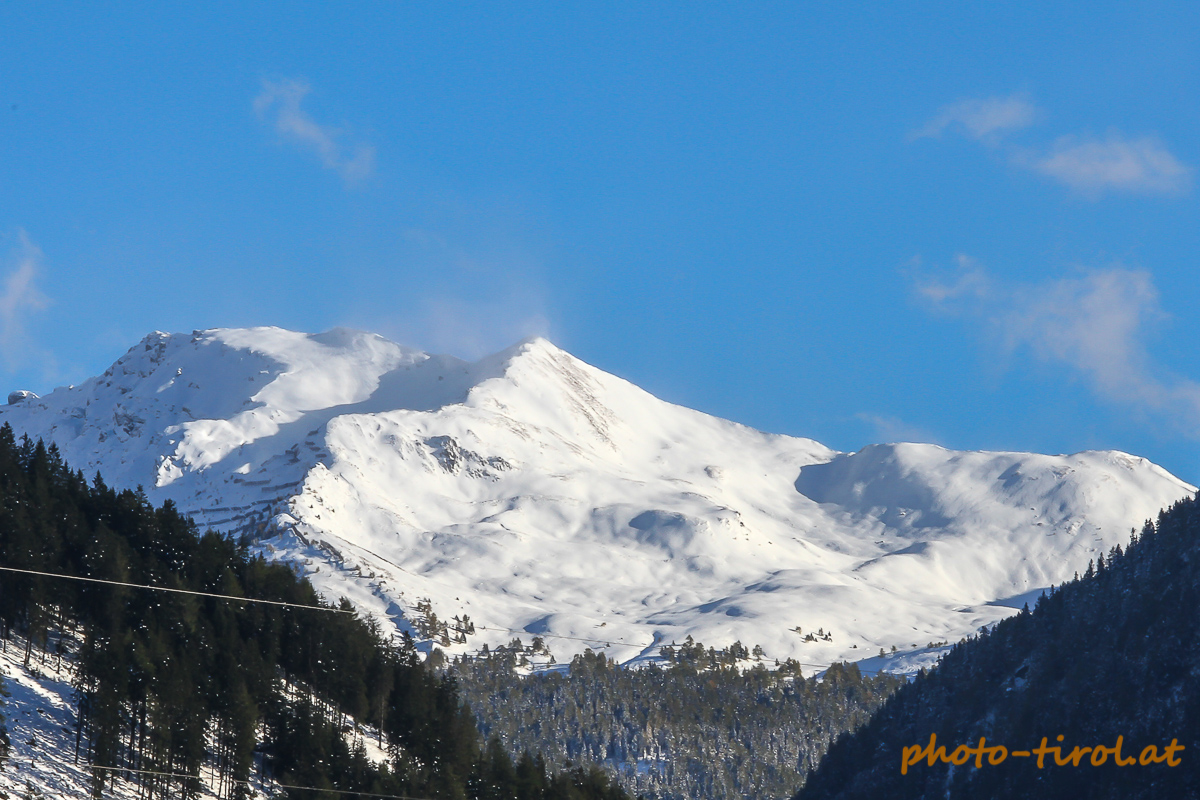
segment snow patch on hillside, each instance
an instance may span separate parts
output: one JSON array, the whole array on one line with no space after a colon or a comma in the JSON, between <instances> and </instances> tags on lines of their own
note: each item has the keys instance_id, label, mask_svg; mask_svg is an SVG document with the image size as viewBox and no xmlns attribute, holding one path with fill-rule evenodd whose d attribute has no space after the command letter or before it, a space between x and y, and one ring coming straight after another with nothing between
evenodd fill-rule
<instances>
[{"instance_id":1,"label":"snow patch on hillside","mask_svg":"<svg viewBox=\"0 0 1200 800\"><path fill-rule=\"evenodd\" d=\"M35 789L47 798L83 798L91 796L91 770L87 761L87 742L83 743L79 757L75 758L77 718L73 686L73 663L70 657L59 658L34 648L29 667L24 666L25 641L16 635L11 641L0 640L0 673L9 696L4 699L3 712L11 746L8 758L0 772L0 790L16 799ZM104 797L116 800L134 800L142 795L135 782L119 778L104 791ZM251 797L272 797L278 790L271 781L265 781L256 773L251 776ZM219 793L206 779L207 770L202 770L200 800L217 800Z\"/></svg>"},{"instance_id":2,"label":"snow patch on hillside","mask_svg":"<svg viewBox=\"0 0 1200 800\"><path fill-rule=\"evenodd\" d=\"M632 384L582 362L543 339L531 339L476 362L422 353L367 333L340 329L317 335L256 328L149 335L97 379L0 408L0 421L57 443L68 462L117 486L144 486L151 501L172 500L205 527L252 535L265 555L293 562L332 600L345 595L358 607L433 647L443 638L417 606L423 600L456 640L455 618L470 617L476 632L445 648L454 653L541 634L561 662L590 645L623 662L651 658L660 646L690 636L709 645L761 644L769 657L819 665L963 637L1014 612L998 601L1066 580L1164 506L1196 490L1146 460L1111 451L1061 456L950 451L933 445L885 444L841 454L809 439L773 435L661 401ZM819 628L833 636L804 639Z\"/></svg>"}]
</instances>

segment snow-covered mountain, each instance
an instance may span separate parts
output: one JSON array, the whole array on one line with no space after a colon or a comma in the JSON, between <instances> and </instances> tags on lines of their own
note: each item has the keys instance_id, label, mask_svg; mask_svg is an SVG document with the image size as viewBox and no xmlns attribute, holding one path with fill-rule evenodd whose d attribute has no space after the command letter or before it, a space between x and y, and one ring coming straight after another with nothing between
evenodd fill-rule
<instances>
[{"instance_id":1,"label":"snow-covered mountain","mask_svg":"<svg viewBox=\"0 0 1200 800\"><path fill-rule=\"evenodd\" d=\"M15 430L56 442L69 463L120 487L142 485L153 502L171 499L203 527L253 533L266 554L300 564L319 589L410 630L422 599L442 621L469 614L477 632L451 651L542 635L560 660L586 647L606 647L620 661L656 654L659 645L691 636L709 645L761 644L769 658L793 657L809 665L864 658L892 645L919 658L927 642L957 639L1014 611L1030 593L1070 577L1160 509L1196 490L1145 459L1110 451L1051 456L1022 453L956 452L921 443L876 445L846 455L807 439L770 434L667 403L536 338L473 363L405 348L372 334L340 329L312 336L268 327L149 335L100 376L41 398L16 395L0 414Z\"/></svg>"}]
</instances>

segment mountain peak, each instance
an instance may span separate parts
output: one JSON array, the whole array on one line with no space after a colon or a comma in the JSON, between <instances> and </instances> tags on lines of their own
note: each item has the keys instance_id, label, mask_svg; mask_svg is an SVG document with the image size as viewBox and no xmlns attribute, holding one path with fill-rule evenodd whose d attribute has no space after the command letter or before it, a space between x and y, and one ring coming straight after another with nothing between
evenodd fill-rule
<instances>
[{"instance_id":1,"label":"mountain peak","mask_svg":"<svg viewBox=\"0 0 1200 800\"><path fill-rule=\"evenodd\" d=\"M509 368L513 363L521 360L558 359L566 358L577 361L571 354L555 345L548 339L542 336L531 336L493 354L481 358L477 363L481 365L493 365L501 372Z\"/></svg>"},{"instance_id":2,"label":"mountain peak","mask_svg":"<svg viewBox=\"0 0 1200 800\"><path fill-rule=\"evenodd\" d=\"M497 629L451 649L510 640L513 630L538 631L562 659L590 644L623 661L656 653L659 642L693 637L717 646L739 640L763 645L769 657L823 664L913 642L954 640L1011 612L998 601L1063 580L1124 538L1128 529L1193 490L1158 467L1123 454L1087 453L1070 456L959 452L924 444L879 445L842 455L808 439L768 434L666 402L575 357L539 336L473 362L405 347L372 333L344 328L313 334L263 327L213 329L183 334L150 333L98 377L38 399L0 407L0 421L57 444L70 465L120 486L146 485L153 502L171 499L203 528L250 534L263 554L295 563L331 599L342 595L395 628L420 633L418 600L428 599L440 620L468 613L478 626ZM804 641L797 629L834 631L832 640Z\"/></svg>"}]
</instances>

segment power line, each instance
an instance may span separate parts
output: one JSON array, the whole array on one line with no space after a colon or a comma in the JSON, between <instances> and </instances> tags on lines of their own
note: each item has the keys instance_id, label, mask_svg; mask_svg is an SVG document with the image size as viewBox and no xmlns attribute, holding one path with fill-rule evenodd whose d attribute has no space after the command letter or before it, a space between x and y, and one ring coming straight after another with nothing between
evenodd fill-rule
<instances>
[{"instance_id":1,"label":"power line","mask_svg":"<svg viewBox=\"0 0 1200 800\"><path fill-rule=\"evenodd\" d=\"M167 587L154 586L87 577L0 566L1 571L109 585L206 597L218 599L339 613L355 614L357 610L345 610L329 606L317 606L264 599L243 597ZM622 646L644 649L654 644L642 645L610 640L545 633L535 633L522 629L478 625L474 629L530 635L537 637L562 639L599 644L609 647ZM827 669L833 664L815 664L796 661L799 665L823 669ZM860 667L860 671L868 672L872 671ZM884 670L873 670L877 673Z\"/></svg>"},{"instance_id":2,"label":"power line","mask_svg":"<svg viewBox=\"0 0 1200 800\"><path fill-rule=\"evenodd\" d=\"M427 798L399 795L382 794L351 790L342 790L320 787L302 786L274 783L273 785L280 788L331 793L341 795L356 795L375 798L382 798L386 800L432 800ZM123 772L186 779L202 779L199 774L195 775L118 767L105 766L93 764L86 764L81 766L93 769L114 772ZM235 779L227 779L232 783L239 783L252 786L252 781Z\"/></svg>"},{"instance_id":3,"label":"power line","mask_svg":"<svg viewBox=\"0 0 1200 800\"><path fill-rule=\"evenodd\" d=\"M355 610L345 610L329 606L318 606L290 603L265 599L243 597L182 589L138 584L87 577L77 576L0 566L0 571L80 581L101 584L207 597L211 598L251 603L257 603L285 607L299 608L337 613L355 614Z\"/></svg>"},{"instance_id":4,"label":"power line","mask_svg":"<svg viewBox=\"0 0 1200 800\"><path fill-rule=\"evenodd\" d=\"M389 798L393 800L431 800L431 798L423 798L401 795L388 795L348 790L341 790L312 787L306 787L283 784L274 784L281 788L324 792L342 795L350 794L376 798Z\"/></svg>"}]
</instances>

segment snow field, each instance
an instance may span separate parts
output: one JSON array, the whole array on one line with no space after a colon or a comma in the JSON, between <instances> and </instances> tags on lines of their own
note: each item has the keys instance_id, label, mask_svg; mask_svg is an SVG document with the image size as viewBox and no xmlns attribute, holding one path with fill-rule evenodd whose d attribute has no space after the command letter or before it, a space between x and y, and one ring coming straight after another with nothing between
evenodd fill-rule
<instances>
[{"instance_id":1,"label":"snow field","mask_svg":"<svg viewBox=\"0 0 1200 800\"><path fill-rule=\"evenodd\" d=\"M339 329L315 335L257 328L149 335L99 378L0 408L0 421L57 443L68 462L117 486L144 486L153 503L171 499L204 526L253 535L264 554L296 564L330 600L342 596L399 631L418 631L417 602L427 599L440 622L469 614L477 633L445 648L452 654L542 634L560 664L590 645L624 662L653 658L661 645L691 637L708 645L761 644L769 660L791 657L809 665L872 658L894 646L915 665L928 642L955 641L1014 612L1003 600L1069 579L1160 509L1195 490L1146 460L1113 451L1062 456L949 451L929 444L883 444L841 454L810 440L769 434L667 403L536 338L474 363L421 353L367 333ZM833 638L804 641L820 627Z\"/></svg>"}]
</instances>

